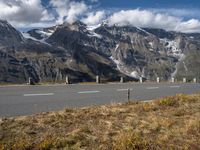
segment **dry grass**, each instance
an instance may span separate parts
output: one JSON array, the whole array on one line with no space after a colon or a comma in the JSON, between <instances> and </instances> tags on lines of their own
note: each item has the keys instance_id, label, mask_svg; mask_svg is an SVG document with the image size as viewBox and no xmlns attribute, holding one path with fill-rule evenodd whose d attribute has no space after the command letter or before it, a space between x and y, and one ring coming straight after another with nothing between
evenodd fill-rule
<instances>
[{"instance_id":1,"label":"dry grass","mask_svg":"<svg viewBox=\"0 0 200 150\"><path fill-rule=\"evenodd\" d=\"M162 150L173 149L185 149L200 150L200 94L190 95L185 95L181 94L173 97L168 97L147 103L143 102L135 102L123 104L116 104L105 106L94 107L79 109L66 109L62 111L56 112L45 113L32 116L4 119L0 120L0 149L11 149L15 150L36 149L46 150L51 149L65 149L76 150L80 149L93 150L109 150L113 149L116 150L149 149L158 149Z\"/></svg>"}]
</instances>

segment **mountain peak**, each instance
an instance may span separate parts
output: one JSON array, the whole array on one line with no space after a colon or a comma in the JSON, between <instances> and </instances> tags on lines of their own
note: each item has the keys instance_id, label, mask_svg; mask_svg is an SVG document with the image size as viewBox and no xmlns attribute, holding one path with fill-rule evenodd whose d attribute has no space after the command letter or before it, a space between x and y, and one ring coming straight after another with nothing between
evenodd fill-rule
<instances>
[{"instance_id":1,"label":"mountain peak","mask_svg":"<svg viewBox=\"0 0 200 150\"><path fill-rule=\"evenodd\" d=\"M18 31L10 24L5 20L0 20L0 41L2 45L11 45L9 46L17 45L21 42L23 41L23 37L19 31Z\"/></svg>"}]
</instances>

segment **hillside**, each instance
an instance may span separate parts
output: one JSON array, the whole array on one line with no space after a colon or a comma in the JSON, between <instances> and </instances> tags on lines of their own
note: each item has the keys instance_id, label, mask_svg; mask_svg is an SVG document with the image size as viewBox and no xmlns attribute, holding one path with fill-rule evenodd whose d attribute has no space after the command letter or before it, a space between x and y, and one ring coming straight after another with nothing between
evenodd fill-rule
<instances>
[{"instance_id":1,"label":"hillside","mask_svg":"<svg viewBox=\"0 0 200 150\"><path fill-rule=\"evenodd\" d=\"M137 81L140 76L148 80L154 80L159 76L164 80L168 80L172 77L175 77L181 80L182 77L186 77L190 79L200 77L200 64L199 60L200 52L199 33L189 34L167 31L161 29L141 28L130 26L110 26L105 23L103 23L97 26L89 26L79 21L70 24L66 23L47 28L31 30L25 33L21 33L14 28L6 21L0 21L0 82L19 83L25 83L30 76L35 82L63 82L66 76L69 76L73 82L89 81L94 81L96 75L100 75L103 81L119 81L120 77L122 76L128 79Z\"/></svg>"},{"instance_id":2,"label":"hillside","mask_svg":"<svg viewBox=\"0 0 200 150\"><path fill-rule=\"evenodd\" d=\"M108 150L112 149L116 150L135 149L191 149L196 150L200 149L200 94L188 95L181 95L183 94L172 97L167 97L162 99L149 102L132 102L124 104L116 104L78 109L67 109L57 112L44 113L26 117L6 118L1 119L0 124L0 149L16 149L20 150L25 149L84 149L90 150L95 149L101 149Z\"/></svg>"}]
</instances>

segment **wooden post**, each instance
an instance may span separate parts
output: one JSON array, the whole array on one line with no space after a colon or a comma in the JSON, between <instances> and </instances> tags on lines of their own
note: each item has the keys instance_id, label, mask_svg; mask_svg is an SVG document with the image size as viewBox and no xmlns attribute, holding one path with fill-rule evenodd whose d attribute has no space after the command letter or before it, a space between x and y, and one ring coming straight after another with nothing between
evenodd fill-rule
<instances>
[{"instance_id":1,"label":"wooden post","mask_svg":"<svg viewBox=\"0 0 200 150\"><path fill-rule=\"evenodd\" d=\"M127 98L128 102L130 102L130 88L128 89Z\"/></svg>"}]
</instances>

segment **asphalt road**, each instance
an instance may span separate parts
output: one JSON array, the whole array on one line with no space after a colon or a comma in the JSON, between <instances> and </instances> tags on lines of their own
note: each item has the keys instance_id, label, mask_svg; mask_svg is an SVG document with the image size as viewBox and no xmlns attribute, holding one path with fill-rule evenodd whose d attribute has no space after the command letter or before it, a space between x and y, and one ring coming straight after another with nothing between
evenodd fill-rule
<instances>
[{"instance_id":1,"label":"asphalt road","mask_svg":"<svg viewBox=\"0 0 200 150\"><path fill-rule=\"evenodd\" d=\"M63 109L64 108L69 108L89 106L107 104L114 103L123 102L127 101L127 89L130 88L131 90L131 94L130 98L133 100L150 100L161 97L174 95L180 93L191 94L196 92L200 92L200 84L195 84L189 83L185 84L171 83L159 83L161 84L153 83L145 83L141 84L137 83L125 83L123 84L118 84L80 85L79 84L73 85L63 85L41 86L0 86L0 117L9 117L14 116L29 115L41 112Z\"/></svg>"}]
</instances>

